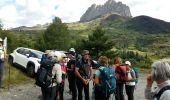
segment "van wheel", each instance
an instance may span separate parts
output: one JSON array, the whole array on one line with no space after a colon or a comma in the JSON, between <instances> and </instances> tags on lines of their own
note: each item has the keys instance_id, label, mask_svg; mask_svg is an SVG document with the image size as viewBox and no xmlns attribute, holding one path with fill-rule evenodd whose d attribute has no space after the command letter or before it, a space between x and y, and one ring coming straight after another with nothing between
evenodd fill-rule
<instances>
[{"instance_id":1,"label":"van wheel","mask_svg":"<svg viewBox=\"0 0 170 100\"><path fill-rule=\"evenodd\" d=\"M10 56L8 59L8 63L11 65L15 64L13 62L13 57Z\"/></svg>"},{"instance_id":2,"label":"van wheel","mask_svg":"<svg viewBox=\"0 0 170 100\"><path fill-rule=\"evenodd\" d=\"M33 77L35 75L34 68L35 68L33 64L29 64L27 67L27 72L28 76Z\"/></svg>"}]
</instances>

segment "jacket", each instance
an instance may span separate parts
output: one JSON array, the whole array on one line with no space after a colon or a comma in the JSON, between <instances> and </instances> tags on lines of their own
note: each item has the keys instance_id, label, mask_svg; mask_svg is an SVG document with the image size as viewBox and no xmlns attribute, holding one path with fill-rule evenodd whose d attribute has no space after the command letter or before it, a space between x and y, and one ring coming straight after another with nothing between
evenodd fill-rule
<instances>
[{"instance_id":1,"label":"jacket","mask_svg":"<svg viewBox=\"0 0 170 100\"><path fill-rule=\"evenodd\" d=\"M168 80L162 83L163 84L158 84L156 88L153 90L151 89L153 88L147 87L146 86L145 93L145 98L148 100L157 100L157 98L153 96L156 94L164 87L168 85L170 85L170 80ZM165 90L167 91L164 91L162 95L161 95L159 100L170 100L170 90Z\"/></svg>"}]
</instances>

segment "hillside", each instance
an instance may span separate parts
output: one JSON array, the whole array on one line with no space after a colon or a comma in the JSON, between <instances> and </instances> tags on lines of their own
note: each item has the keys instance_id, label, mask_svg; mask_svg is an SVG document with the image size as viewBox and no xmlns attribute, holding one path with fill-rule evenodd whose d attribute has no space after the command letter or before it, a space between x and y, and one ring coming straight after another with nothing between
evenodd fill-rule
<instances>
[{"instance_id":1,"label":"hillside","mask_svg":"<svg viewBox=\"0 0 170 100\"><path fill-rule=\"evenodd\" d=\"M137 32L142 33L149 33L147 34L153 33L157 34L162 33L169 33L170 35L170 23L165 21L149 17L150 16L139 16L132 18L127 17L118 15L119 14L108 13L110 14L107 14L99 16L99 18L94 19L88 22L82 22L72 23L68 24L68 25L71 30L75 30L73 29L77 28L77 30L83 30L87 29L100 25L103 27L110 28L114 28L124 30Z\"/></svg>"},{"instance_id":2,"label":"hillside","mask_svg":"<svg viewBox=\"0 0 170 100\"><path fill-rule=\"evenodd\" d=\"M166 22L162 20L157 19L149 17L150 16L137 16L139 17L135 17L128 21L126 24L127 29L133 30L141 32L154 33L170 33L170 22Z\"/></svg>"},{"instance_id":3,"label":"hillside","mask_svg":"<svg viewBox=\"0 0 170 100\"><path fill-rule=\"evenodd\" d=\"M170 48L170 30L169 32L170 27L170 23L157 19L152 18L148 16L140 16L132 18L126 17L110 13L112 14L109 14L103 15L98 18L92 20L88 22L82 22L72 23L68 24L68 27L75 40L79 40L83 38L87 38L88 34L92 34L93 30L97 27L100 26L106 31L106 35L109 36L109 41L111 41L114 43L114 47L118 49L126 48L126 49L130 50L130 49L144 52L148 54L153 57L153 59L157 58L168 57L170 54L169 50Z\"/></svg>"},{"instance_id":4,"label":"hillside","mask_svg":"<svg viewBox=\"0 0 170 100\"><path fill-rule=\"evenodd\" d=\"M127 17L118 15L118 14L109 13L104 15L99 16L99 17L87 22L81 22L67 23L71 36L72 40L70 40L73 44L82 39L88 39L88 35L93 33L93 30L95 30L95 28L99 26L103 28L106 32L105 34L109 37L109 42L110 40L114 44L114 48L119 49L125 48L127 49L131 49L139 51L148 53L156 58L158 57L156 56L163 57L168 57L170 54L170 50L169 52L170 46L170 23L157 19L152 18L148 16L140 16L132 18ZM43 29L40 29L36 30L35 27L24 27L23 26L22 31L15 30L11 30L13 34L17 34L18 38L22 37L22 38L26 36L26 39L29 39L28 44L30 44L29 41L33 41L37 40L47 27L49 25L41 25L44 26Z\"/></svg>"}]
</instances>

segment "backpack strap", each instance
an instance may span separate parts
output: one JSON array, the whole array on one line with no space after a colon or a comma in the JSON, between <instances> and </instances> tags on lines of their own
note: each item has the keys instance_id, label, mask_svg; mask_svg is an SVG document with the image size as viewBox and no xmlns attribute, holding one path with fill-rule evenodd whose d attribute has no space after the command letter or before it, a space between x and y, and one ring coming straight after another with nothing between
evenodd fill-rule
<instances>
[{"instance_id":1,"label":"backpack strap","mask_svg":"<svg viewBox=\"0 0 170 100\"><path fill-rule=\"evenodd\" d=\"M84 60L82 59L79 60L80 65L80 69L79 70L82 75L85 76L89 77L88 72L86 72L86 70L83 66L86 64L82 61ZM89 58L87 63L89 68L90 71L91 64L91 60Z\"/></svg>"},{"instance_id":2,"label":"backpack strap","mask_svg":"<svg viewBox=\"0 0 170 100\"><path fill-rule=\"evenodd\" d=\"M170 85L164 87L155 95L153 96L157 98L157 100L159 100L161 96L166 90L170 90Z\"/></svg>"}]
</instances>

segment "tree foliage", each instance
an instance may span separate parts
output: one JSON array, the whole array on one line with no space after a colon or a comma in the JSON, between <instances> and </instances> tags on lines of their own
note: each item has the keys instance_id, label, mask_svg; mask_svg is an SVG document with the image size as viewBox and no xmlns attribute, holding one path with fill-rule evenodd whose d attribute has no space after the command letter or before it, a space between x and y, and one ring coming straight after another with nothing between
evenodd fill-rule
<instances>
[{"instance_id":1,"label":"tree foliage","mask_svg":"<svg viewBox=\"0 0 170 100\"><path fill-rule=\"evenodd\" d=\"M82 47L83 45L84 49L87 49L91 51L91 55L95 58L97 58L101 55L106 53L106 52L112 48L112 43L109 43L108 38L105 34L105 32L101 27L97 27L93 32L92 34L88 36L88 40L82 40Z\"/></svg>"},{"instance_id":2,"label":"tree foliage","mask_svg":"<svg viewBox=\"0 0 170 100\"><path fill-rule=\"evenodd\" d=\"M50 25L49 26L46 30L44 34L41 35L39 40L38 43L40 43L39 49L40 47L41 51L43 48L43 50L50 49L58 49L62 50L60 49L64 50L68 48L69 44L69 32L66 24L62 23L61 19L57 17L56 16L53 20L53 23Z\"/></svg>"}]
</instances>

